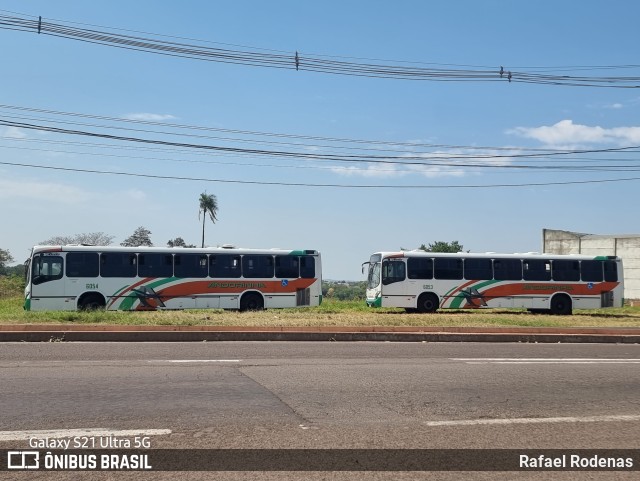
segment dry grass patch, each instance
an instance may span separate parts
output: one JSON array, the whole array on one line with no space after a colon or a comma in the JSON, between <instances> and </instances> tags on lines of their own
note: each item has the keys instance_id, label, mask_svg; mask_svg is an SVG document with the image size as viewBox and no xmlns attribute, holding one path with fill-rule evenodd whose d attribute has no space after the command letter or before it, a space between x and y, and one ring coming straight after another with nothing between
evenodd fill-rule
<instances>
[{"instance_id":1,"label":"dry grass patch","mask_svg":"<svg viewBox=\"0 0 640 481\"><path fill-rule=\"evenodd\" d=\"M529 313L524 310L490 310L482 311L460 310L443 310L433 314L408 314L399 309L369 309L361 302L328 300L318 307L311 308L270 310L254 312L244 312L217 310L160 311L146 312L26 312L22 310L21 298L0 299L0 324L97 324L120 325L160 325L274 327L302 327L325 326L358 327L383 326L460 327L618 327L632 328L640 327L640 307L583 311L575 311L574 316L555 316Z\"/></svg>"}]
</instances>

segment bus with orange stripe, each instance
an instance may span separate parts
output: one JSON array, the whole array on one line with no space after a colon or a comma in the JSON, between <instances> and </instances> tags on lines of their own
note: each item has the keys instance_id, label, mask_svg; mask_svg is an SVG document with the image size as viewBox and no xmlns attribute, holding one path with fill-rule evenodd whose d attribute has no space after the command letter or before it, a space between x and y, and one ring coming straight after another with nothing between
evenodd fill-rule
<instances>
[{"instance_id":1,"label":"bus with orange stripe","mask_svg":"<svg viewBox=\"0 0 640 481\"><path fill-rule=\"evenodd\" d=\"M65 311L98 309L117 310L200 309L213 308L247 310L316 306L322 302L321 254L317 250L241 249L229 246L218 248L180 248L93 246L35 246L27 263L24 309L34 311Z\"/></svg>"},{"instance_id":2,"label":"bus with orange stripe","mask_svg":"<svg viewBox=\"0 0 640 481\"><path fill-rule=\"evenodd\" d=\"M399 307L411 312L431 313L441 308L468 309L499 308L524 308L534 312L547 312L558 315L570 315L573 309L592 309L608 307L623 307L623 270L621 258L614 256L559 255L529 253L523 254L469 253L439 253L418 251L376 252L362 265L367 267L366 303L372 307Z\"/></svg>"}]
</instances>

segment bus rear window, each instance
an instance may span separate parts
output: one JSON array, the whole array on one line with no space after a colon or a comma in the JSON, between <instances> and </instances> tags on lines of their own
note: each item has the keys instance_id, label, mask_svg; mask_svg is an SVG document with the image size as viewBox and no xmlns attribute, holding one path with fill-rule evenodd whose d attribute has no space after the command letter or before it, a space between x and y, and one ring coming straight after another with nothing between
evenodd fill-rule
<instances>
[{"instance_id":1,"label":"bus rear window","mask_svg":"<svg viewBox=\"0 0 640 481\"><path fill-rule=\"evenodd\" d=\"M300 278L306 278L311 279L316 277L315 260L314 256L301 256L300 259Z\"/></svg>"},{"instance_id":2,"label":"bus rear window","mask_svg":"<svg viewBox=\"0 0 640 481\"><path fill-rule=\"evenodd\" d=\"M617 263L614 261L604 261L604 280L607 282L618 282L618 276Z\"/></svg>"}]
</instances>

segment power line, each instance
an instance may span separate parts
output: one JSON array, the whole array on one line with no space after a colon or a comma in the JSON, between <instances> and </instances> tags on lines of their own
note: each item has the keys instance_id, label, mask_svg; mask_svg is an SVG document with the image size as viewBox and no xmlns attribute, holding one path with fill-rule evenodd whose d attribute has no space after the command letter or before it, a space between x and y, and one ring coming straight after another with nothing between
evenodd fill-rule
<instances>
[{"instance_id":1,"label":"power line","mask_svg":"<svg viewBox=\"0 0 640 481\"><path fill-rule=\"evenodd\" d=\"M297 51L290 53L260 48L246 47L242 49L209 47L203 40L195 40L188 43L160 38L177 38L155 34L131 35L119 33L106 27L102 30L76 27L71 22L46 20L22 14L0 14L0 29L24 31L124 49L197 60L260 67L307 71L326 74L419 81L466 82L516 82L534 84L614 88L640 88L640 76L580 76L546 73L546 68L537 67L535 71L507 69L503 67L485 68L418 67L416 63L402 62L386 63L382 61L354 61L338 60L339 56L307 55ZM636 65L590 67L592 68L623 69L636 68Z\"/></svg>"},{"instance_id":2,"label":"power line","mask_svg":"<svg viewBox=\"0 0 640 481\"><path fill-rule=\"evenodd\" d=\"M270 163L224 162L109 154L90 152L75 152L47 149L48 152L118 158L140 159L147 161L192 162L242 167L313 169L323 170L345 175L357 174L362 175L388 173L403 176L408 174L439 175L454 175L464 169L468 172L490 169L494 175L500 171L509 172L545 171L594 173L599 172L637 172L640 168L640 159L626 157L640 152L640 146L599 149L559 150L547 149L527 149L520 147L468 147L486 150L473 153L454 152L452 145L449 152L425 152L375 148L381 141L310 136L216 128L151 121L133 120L87 114L4 105L0 105L0 109L17 112L5 119L0 116L0 126L28 129L58 134L102 139L112 143L81 142L38 138L6 138L13 141L80 146L99 149L138 150L160 152L173 156L177 153L226 157L277 158L287 160L293 164L286 165ZM238 135L309 139L324 139L324 143L337 145L322 145L293 142L274 142L280 145L289 145L303 150L272 150L223 145L199 144L166 140L172 136L225 140L231 142L275 143L263 140L200 135L210 130L217 132L221 130ZM355 184L313 184L288 182L271 182L264 185L316 186L323 187L335 186L361 188ZM156 139L110 134L109 129L159 135L163 139ZM320 151L318 147L333 149L342 147L364 153L346 155ZM261 182L226 179L208 179L214 181L261 184ZM488 184L495 186L522 186L545 185L549 183L522 184ZM91 130L60 128L60 124L89 127ZM400 152L404 155L371 155L371 150L377 152ZM616 154L615 158L593 158L594 154ZM358 167L343 167L335 163L359 164ZM135 175L145 177L150 175L119 172L119 175ZM599 183L599 180L568 182L570 183ZM415 143L387 142L409 147ZM79 172L104 173L108 172L80 169ZM34 168L55 168L50 166L36 166L25 164ZM415 188L432 188L436 186L409 186ZM33 113L54 118L33 117ZM15 120L35 120L40 122L19 122ZM85 120L102 120L100 124ZM325 162L332 164L328 166L316 165ZM454 146L463 151L467 146ZM170 176L155 176L159 178L174 178ZM174 177L178 181L190 178ZM301 161L312 162L302 166ZM561 182L548 185L566 185ZM426 146L432 146L437 144L420 144ZM365 185L369 189L377 186ZM383 188L394 188L389 184Z\"/></svg>"},{"instance_id":3,"label":"power line","mask_svg":"<svg viewBox=\"0 0 640 481\"><path fill-rule=\"evenodd\" d=\"M70 151L66 150L42 149L26 147L0 145L0 148L14 149L38 152L56 153L111 158L130 159L181 163L210 164L239 167L275 168L280 169L305 169L331 171L344 174L359 173L386 172L398 174L418 173L415 169L405 169L401 170L388 168L388 169L378 167L365 169L359 168L349 168L333 166L265 164L232 161L234 162L227 162L208 160L177 159L173 158L123 155L89 152ZM544 170L568 172L582 172L586 171L599 172L640 172L640 164L636 166L622 165L591 166L587 165L568 165L536 166L528 165L518 166L518 170ZM453 164L449 166L438 164L424 164L424 167L448 167L452 168L471 167L463 165ZM638 159L621 159L618 161L640 163ZM508 166L494 165L495 170L501 169L510 170ZM56 143L56 141L45 141L51 143ZM481 164L473 167L483 167Z\"/></svg>"},{"instance_id":4,"label":"power line","mask_svg":"<svg viewBox=\"0 0 640 481\"><path fill-rule=\"evenodd\" d=\"M464 156L455 155L437 156L414 155L394 156L354 155L341 155L321 153L281 151L258 149L252 149L215 145L197 144L117 135L79 130L64 129L57 127L5 120L0 118L0 126L28 129L61 134L84 136L120 141L203 150L208 151L231 153L242 153L260 156L266 156L312 160L327 160L335 162L379 164L391 164L415 166L438 165L461 167L489 167L496 164L486 163L466 164L459 162L450 162L461 160L505 160L513 158L536 158L541 157L564 156L575 154L602 153L637 151L640 146L634 146L599 149L581 149L540 153L529 153L505 155L501 154ZM502 165L501 168L522 168L522 166L512 165L508 166Z\"/></svg>"},{"instance_id":5,"label":"power line","mask_svg":"<svg viewBox=\"0 0 640 481\"><path fill-rule=\"evenodd\" d=\"M505 158L512 163L534 160L539 163L553 162L553 158L545 158L545 155L531 156L526 153L536 153L547 154L551 157L563 155L563 164L585 161L590 163L614 161L623 162L639 162L635 159L621 159L620 154L626 153L633 154L639 152L634 146L617 149L565 150L516 146L507 147L497 146L476 146L356 139L255 131L236 129L208 127L196 125L112 117L85 113L69 112L0 104L0 108L12 111L53 115L54 119L15 115L4 116L21 120L36 120L57 125L68 124L140 132L161 134L167 136L177 135L183 137L214 139L232 142L244 142L294 146L305 151L324 149L344 149L365 152L392 152L404 154L396 157L408 161L411 155L420 160L425 161L450 163L454 160L494 159ZM199 135L170 132L166 130L154 130L123 127L116 124L148 125L165 129L171 129L200 132L221 132L227 134L254 137L258 139ZM77 145L110 148L115 148L107 144L47 140L41 139L23 139L24 141L41 142L55 142L67 145ZM135 149L165 152L168 148L173 153L181 151L178 147L170 146L145 147L128 145L117 147L121 149ZM66 117L107 121L116 125L97 125L93 123L69 121L58 117ZM608 152L617 154L617 158L607 158L579 157L578 154L590 154ZM295 140L295 142L273 142L260 139L262 137L272 137ZM232 153L239 156L254 156L251 150ZM302 143L297 140L324 141L325 145ZM438 149L434 151L415 150L416 147ZM403 149L380 148L377 146L399 146ZM331 159L315 158L320 162L330 162ZM494 152L507 152L507 155L499 156ZM381 159L391 161L391 157L380 156ZM472 151L481 151L483 155L473 154ZM297 152L291 150L290 155L296 156ZM202 151L199 155L212 155ZM271 151L276 157L279 151ZM371 154L367 153L366 158L370 158Z\"/></svg>"},{"instance_id":6,"label":"power line","mask_svg":"<svg viewBox=\"0 0 640 481\"><path fill-rule=\"evenodd\" d=\"M495 151L506 150L511 151L511 148L494 146L473 146L416 142L387 141L366 139L343 138L285 133L257 131L203 126L135 119L121 118L100 115L52 110L0 104L0 109L5 109L47 114L58 116L66 116L129 124L136 124L188 130L216 132L251 136L284 138L296 140L306 140L326 142L341 144L345 143L354 144L369 144L375 146L385 146L404 147L408 149L423 148L478 150L491 150ZM518 150L536 152L554 152L558 149L530 148L519 147ZM317 147L317 145L301 144L305 147ZM367 148L364 150L378 150L373 148Z\"/></svg>"},{"instance_id":7,"label":"power line","mask_svg":"<svg viewBox=\"0 0 640 481\"><path fill-rule=\"evenodd\" d=\"M373 185L351 184L335 184L327 183L323 184L282 182L256 181L178 176L168 176L117 171L104 171L89 169L68 168L31 164L4 162L0 161L0 165L43 169L72 172L149 178L163 180L193 181L202 182L258 185L271 186L307 187L328 188L373 189L462 189L536 187L544 187L591 184L614 183L640 180L640 177L575 181L508 184L446 185Z\"/></svg>"}]
</instances>

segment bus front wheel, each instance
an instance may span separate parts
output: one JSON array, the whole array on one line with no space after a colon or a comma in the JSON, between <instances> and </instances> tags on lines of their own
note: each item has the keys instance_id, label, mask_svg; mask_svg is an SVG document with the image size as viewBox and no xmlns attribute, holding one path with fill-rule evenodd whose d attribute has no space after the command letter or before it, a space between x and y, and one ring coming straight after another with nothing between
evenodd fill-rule
<instances>
[{"instance_id":1,"label":"bus front wheel","mask_svg":"<svg viewBox=\"0 0 640 481\"><path fill-rule=\"evenodd\" d=\"M429 293L424 293L419 296L417 306L417 311L421 313L431 313L436 312L439 306L439 302L438 298L435 294Z\"/></svg>"}]
</instances>

